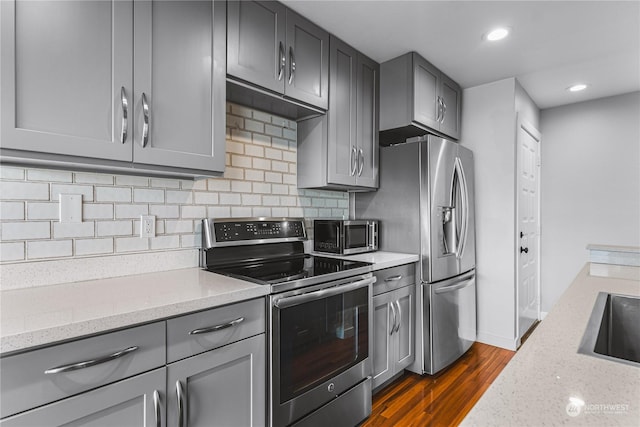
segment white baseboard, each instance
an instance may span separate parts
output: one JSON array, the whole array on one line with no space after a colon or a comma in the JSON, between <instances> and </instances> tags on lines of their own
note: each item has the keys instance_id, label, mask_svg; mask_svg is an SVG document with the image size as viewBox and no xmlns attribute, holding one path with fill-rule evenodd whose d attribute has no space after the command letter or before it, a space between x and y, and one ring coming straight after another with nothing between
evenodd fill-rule
<instances>
[{"instance_id":1,"label":"white baseboard","mask_svg":"<svg viewBox=\"0 0 640 427\"><path fill-rule=\"evenodd\" d=\"M540 312L540 321L544 320L544 319L548 314L549 313L545 311L541 311L543 312Z\"/></svg>"},{"instance_id":2,"label":"white baseboard","mask_svg":"<svg viewBox=\"0 0 640 427\"><path fill-rule=\"evenodd\" d=\"M514 351L517 349L516 340L514 337L507 337L499 336L484 332L478 331L477 336L477 341L482 343Z\"/></svg>"}]
</instances>

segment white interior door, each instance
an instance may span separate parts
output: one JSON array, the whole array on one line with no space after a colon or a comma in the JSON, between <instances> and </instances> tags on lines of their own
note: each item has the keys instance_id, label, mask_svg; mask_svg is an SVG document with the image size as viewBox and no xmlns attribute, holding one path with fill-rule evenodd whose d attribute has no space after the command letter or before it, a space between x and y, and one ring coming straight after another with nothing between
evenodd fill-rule
<instances>
[{"instance_id":1,"label":"white interior door","mask_svg":"<svg viewBox=\"0 0 640 427\"><path fill-rule=\"evenodd\" d=\"M517 333L517 345L519 346L522 338L539 317L540 306L539 263L539 242L540 238L539 215L539 208L540 132L529 123L519 118L517 128L517 188L518 192L517 203L516 257L517 261L516 278L517 287L516 292L517 311L516 315Z\"/></svg>"}]
</instances>

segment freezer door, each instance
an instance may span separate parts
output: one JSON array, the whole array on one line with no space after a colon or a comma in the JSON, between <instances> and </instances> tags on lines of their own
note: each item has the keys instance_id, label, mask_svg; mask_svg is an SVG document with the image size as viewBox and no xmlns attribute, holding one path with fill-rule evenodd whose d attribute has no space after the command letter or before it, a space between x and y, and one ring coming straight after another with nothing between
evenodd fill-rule
<instances>
[{"instance_id":1,"label":"freezer door","mask_svg":"<svg viewBox=\"0 0 640 427\"><path fill-rule=\"evenodd\" d=\"M434 284L425 284L425 298L430 299L424 303L424 318L429 320L429 329L425 328L429 333L429 339L424 339L424 345L431 348L425 348L425 373L434 374L452 363L468 350L476 339L476 291L475 270L463 275Z\"/></svg>"}]
</instances>

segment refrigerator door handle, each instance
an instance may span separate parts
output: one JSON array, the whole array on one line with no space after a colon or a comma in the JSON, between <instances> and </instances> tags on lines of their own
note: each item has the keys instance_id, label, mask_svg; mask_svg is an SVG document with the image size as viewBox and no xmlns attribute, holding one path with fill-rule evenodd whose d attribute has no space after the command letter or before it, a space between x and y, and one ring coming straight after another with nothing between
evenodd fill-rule
<instances>
[{"instance_id":1,"label":"refrigerator door handle","mask_svg":"<svg viewBox=\"0 0 640 427\"><path fill-rule=\"evenodd\" d=\"M458 177L458 182L460 186L461 196L462 219L460 235L459 236L459 242L456 255L458 259L462 258L463 256L467 238L468 228L468 216L469 212L468 203L468 189L463 166L460 158L456 156L455 163L455 170Z\"/></svg>"},{"instance_id":2,"label":"refrigerator door handle","mask_svg":"<svg viewBox=\"0 0 640 427\"><path fill-rule=\"evenodd\" d=\"M435 295L436 294L440 294L444 293L453 292L464 288L472 284L475 280L475 278L471 278L471 279L466 280L455 285L448 286L434 290Z\"/></svg>"}]
</instances>

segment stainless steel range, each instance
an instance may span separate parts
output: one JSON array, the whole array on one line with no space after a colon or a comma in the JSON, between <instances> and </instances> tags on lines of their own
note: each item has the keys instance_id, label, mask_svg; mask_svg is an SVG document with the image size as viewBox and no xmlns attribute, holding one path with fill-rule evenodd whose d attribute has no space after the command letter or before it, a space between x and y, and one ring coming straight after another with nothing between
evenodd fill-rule
<instances>
[{"instance_id":1,"label":"stainless steel range","mask_svg":"<svg viewBox=\"0 0 640 427\"><path fill-rule=\"evenodd\" d=\"M307 238L303 218L247 218L243 219L203 219L203 262L208 270L265 285L271 288L268 305L269 363L269 424L273 426L310 426L327 425L352 427L367 417L371 411L371 338L372 312L369 304L374 279L371 264L305 254L303 243Z\"/></svg>"}]
</instances>

